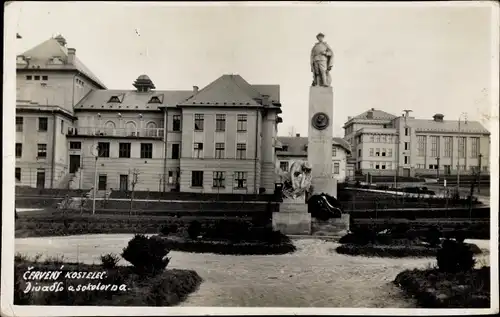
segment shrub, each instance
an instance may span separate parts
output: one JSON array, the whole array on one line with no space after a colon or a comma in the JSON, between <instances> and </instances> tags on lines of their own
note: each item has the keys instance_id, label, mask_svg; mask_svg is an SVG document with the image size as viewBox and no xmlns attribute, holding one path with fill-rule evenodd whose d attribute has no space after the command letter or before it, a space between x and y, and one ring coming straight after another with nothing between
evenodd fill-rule
<instances>
[{"instance_id":1,"label":"shrub","mask_svg":"<svg viewBox=\"0 0 500 317\"><path fill-rule=\"evenodd\" d=\"M475 260L472 251L469 246L465 245L464 243L455 241L455 240L448 239L443 242L442 248L438 250L437 257L437 263L440 271L451 273L466 271L470 271L475 266Z\"/></svg>"},{"instance_id":2,"label":"shrub","mask_svg":"<svg viewBox=\"0 0 500 317\"><path fill-rule=\"evenodd\" d=\"M442 237L442 233L441 232L436 226L431 226L427 231L425 235L425 241L431 245L432 246L436 246L440 244L440 238Z\"/></svg>"},{"instance_id":3,"label":"shrub","mask_svg":"<svg viewBox=\"0 0 500 317\"><path fill-rule=\"evenodd\" d=\"M407 232L412 228L406 223L397 223L390 231L390 233L392 237L397 239L406 238L407 234Z\"/></svg>"},{"instance_id":4,"label":"shrub","mask_svg":"<svg viewBox=\"0 0 500 317\"><path fill-rule=\"evenodd\" d=\"M163 235L167 235L173 233L177 233L178 231L178 226L175 224L168 224L164 226L163 226L160 231Z\"/></svg>"},{"instance_id":5,"label":"shrub","mask_svg":"<svg viewBox=\"0 0 500 317\"><path fill-rule=\"evenodd\" d=\"M100 258L101 262L104 269L111 269L115 268L120 260L119 256L112 253L107 253L109 254L101 255Z\"/></svg>"},{"instance_id":6,"label":"shrub","mask_svg":"<svg viewBox=\"0 0 500 317\"><path fill-rule=\"evenodd\" d=\"M143 235L137 234L130 240L127 247L123 249L122 257L133 265L139 275L155 275L163 271L167 266L170 260L167 256L169 252L161 240L151 237L147 237Z\"/></svg>"},{"instance_id":7,"label":"shrub","mask_svg":"<svg viewBox=\"0 0 500 317\"><path fill-rule=\"evenodd\" d=\"M376 233L373 229L365 227L357 227L359 228L355 228L353 232L349 234L350 238L344 238L345 243L352 243L360 245L363 245L375 242L377 237Z\"/></svg>"},{"instance_id":8,"label":"shrub","mask_svg":"<svg viewBox=\"0 0 500 317\"><path fill-rule=\"evenodd\" d=\"M201 231L201 223L195 220L191 222L188 228L188 234L191 239L195 239L200 235Z\"/></svg>"}]
</instances>

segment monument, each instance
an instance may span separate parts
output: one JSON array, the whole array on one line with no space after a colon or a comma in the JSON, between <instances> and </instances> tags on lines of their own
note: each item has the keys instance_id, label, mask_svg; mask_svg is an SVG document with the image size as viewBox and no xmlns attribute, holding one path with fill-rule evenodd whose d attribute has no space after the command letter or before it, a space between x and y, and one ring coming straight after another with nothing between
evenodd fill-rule
<instances>
[{"instance_id":1,"label":"monument","mask_svg":"<svg viewBox=\"0 0 500 317\"><path fill-rule=\"evenodd\" d=\"M307 203L309 197L314 196L315 206L323 205L327 209L335 209L328 201L325 195L337 197L337 185L336 180L333 176L332 164L333 130L332 126L333 112L333 92L330 73L333 65L333 50L324 40L325 34L319 33L316 37L318 41L311 50L310 63L313 80L309 94L308 158L307 162L298 161L293 163L289 171L284 173L278 172L284 181L283 192L283 202L280 206L280 212L273 213L273 228L285 234L311 234L315 226L317 231L327 231L326 234L341 236L347 232L349 224L349 214L339 214L334 218L326 220L312 220Z\"/></svg>"}]
</instances>

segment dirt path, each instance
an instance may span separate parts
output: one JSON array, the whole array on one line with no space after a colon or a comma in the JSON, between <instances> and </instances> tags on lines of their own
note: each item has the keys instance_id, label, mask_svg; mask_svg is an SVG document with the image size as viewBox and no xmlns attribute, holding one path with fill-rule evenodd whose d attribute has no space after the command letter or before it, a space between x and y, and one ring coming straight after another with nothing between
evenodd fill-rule
<instances>
[{"instance_id":1,"label":"dirt path","mask_svg":"<svg viewBox=\"0 0 500 317\"><path fill-rule=\"evenodd\" d=\"M187 299L181 306L246 306L275 307L375 307L410 308L415 306L414 301L404 297L401 291L391 283L399 272L411 268L424 268L435 261L431 258L423 259L392 259L357 257L341 255L331 251L336 247L336 243L310 239L294 241L299 250L293 254L264 256L239 256L170 252L172 260L168 268L193 269L205 279L199 290ZM99 255L107 253L120 253L132 235L89 235L51 238L34 238L16 239L16 251L28 255L35 255L43 250L43 256L57 256L64 255L64 259L75 260L87 263L99 263Z\"/></svg>"}]
</instances>

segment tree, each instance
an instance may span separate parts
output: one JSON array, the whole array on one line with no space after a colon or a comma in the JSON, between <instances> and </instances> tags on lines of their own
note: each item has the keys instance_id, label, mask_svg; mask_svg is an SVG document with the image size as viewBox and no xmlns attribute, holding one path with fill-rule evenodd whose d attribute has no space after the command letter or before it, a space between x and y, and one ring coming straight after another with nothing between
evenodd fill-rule
<instances>
[{"instance_id":1,"label":"tree","mask_svg":"<svg viewBox=\"0 0 500 317\"><path fill-rule=\"evenodd\" d=\"M130 203L130 208L129 215L131 215L132 214L133 206L134 195L135 191L135 187L137 184L139 180L139 174L140 174L139 170L134 168L131 172L132 172L131 188Z\"/></svg>"}]
</instances>

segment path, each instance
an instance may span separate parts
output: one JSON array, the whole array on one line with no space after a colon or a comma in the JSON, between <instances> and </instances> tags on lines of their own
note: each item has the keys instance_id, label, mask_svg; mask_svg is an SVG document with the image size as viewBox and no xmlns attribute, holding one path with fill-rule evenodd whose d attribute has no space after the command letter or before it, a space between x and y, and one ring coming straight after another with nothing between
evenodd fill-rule
<instances>
[{"instance_id":1,"label":"path","mask_svg":"<svg viewBox=\"0 0 500 317\"><path fill-rule=\"evenodd\" d=\"M434 259L394 259L355 257L342 255L329 251L336 247L336 243L310 239L293 241L299 249L296 253L285 255L257 256L237 256L175 252L169 253L172 259L168 268L191 269L197 271L204 280L199 289L184 302L181 306L210 306L311 307L375 307L410 308L415 307L414 301L404 297L401 291L391 283L398 273L406 269L427 267ZM66 260L77 260L87 263L99 263L99 255L107 253L120 253L132 235L88 235L51 238L34 238L16 239L16 251L28 255L36 255L42 249L45 256L55 256L63 254Z\"/></svg>"}]
</instances>

